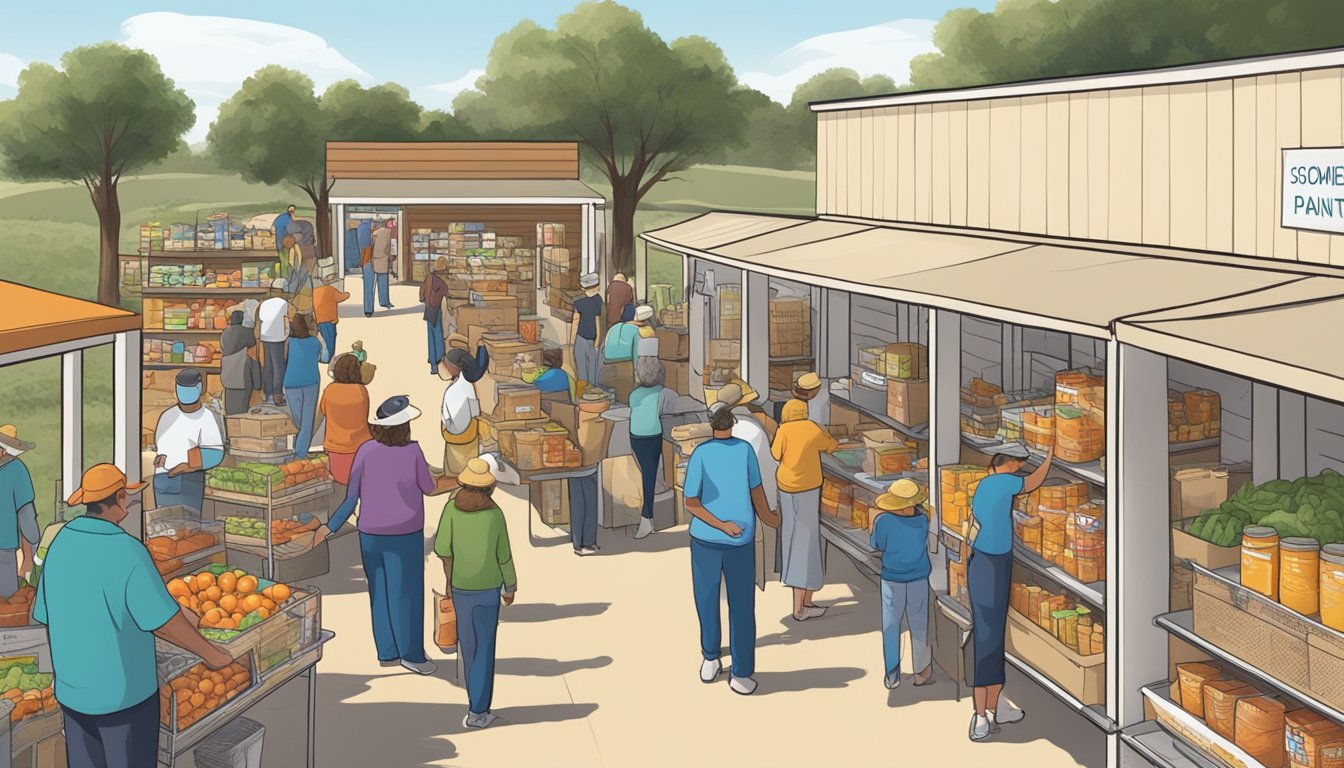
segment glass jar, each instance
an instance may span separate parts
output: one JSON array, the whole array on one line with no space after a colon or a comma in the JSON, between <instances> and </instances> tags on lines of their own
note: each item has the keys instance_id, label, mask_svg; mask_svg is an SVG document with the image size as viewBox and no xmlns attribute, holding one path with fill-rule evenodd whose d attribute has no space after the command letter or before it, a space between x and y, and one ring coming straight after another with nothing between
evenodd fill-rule
<instances>
[{"instance_id":1,"label":"glass jar","mask_svg":"<svg viewBox=\"0 0 1344 768\"><path fill-rule=\"evenodd\" d=\"M1316 614L1319 610L1320 550L1318 542L1313 538L1289 537L1283 539L1280 545L1280 556L1279 599L1282 605L1301 614L1309 616Z\"/></svg>"},{"instance_id":2,"label":"glass jar","mask_svg":"<svg viewBox=\"0 0 1344 768\"><path fill-rule=\"evenodd\" d=\"M1240 562L1241 586L1277 601L1279 594L1279 566L1280 552L1279 539L1276 529L1264 526L1247 526L1243 531Z\"/></svg>"},{"instance_id":3,"label":"glass jar","mask_svg":"<svg viewBox=\"0 0 1344 768\"><path fill-rule=\"evenodd\" d=\"M1320 552L1320 611L1322 624L1332 629L1344 632L1344 544L1331 544L1325 546Z\"/></svg>"}]
</instances>

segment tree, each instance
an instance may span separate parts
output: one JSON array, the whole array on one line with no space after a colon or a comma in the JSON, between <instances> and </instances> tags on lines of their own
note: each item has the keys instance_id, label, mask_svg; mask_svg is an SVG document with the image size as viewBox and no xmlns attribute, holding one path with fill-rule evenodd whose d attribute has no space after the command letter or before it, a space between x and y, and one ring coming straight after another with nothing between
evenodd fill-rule
<instances>
[{"instance_id":1,"label":"tree","mask_svg":"<svg viewBox=\"0 0 1344 768\"><path fill-rule=\"evenodd\" d=\"M911 83L918 89L951 88L1034 79L1171 66L1206 61L1337 46L1344 21L1344 4L1333 0L1049 0L1003 0L988 14L969 9L951 11L939 22L933 39L940 51L916 57L911 63Z\"/></svg>"},{"instance_id":2,"label":"tree","mask_svg":"<svg viewBox=\"0 0 1344 768\"><path fill-rule=\"evenodd\" d=\"M726 148L712 159L726 164L783 169L796 169L808 164L813 150L799 145L791 118L785 107L761 92L748 88L741 88L733 93L745 120L743 137L737 146Z\"/></svg>"},{"instance_id":3,"label":"tree","mask_svg":"<svg viewBox=\"0 0 1344 768\"><path fill-rule=\"evenodd\" d=\"M814 168L816 151L816 118L809 106L812 102L846 98L856 98L894 93L897 89L895 82L887 75L873 75L863 79L855 70L845 68L831 68L815 75L796 87L786 111L787 129L787 141L798 149L804 165Z\"/></svg>"},{"instance_id":4,"label":"tree","mask_svg":"<svg viewBox=\"0 0 1344 768\"><path fill-rule=\"evenodd\" d=\"M421 117L419 132L419 138L428 141L465 141L477 139L478 135L469 124L452 113L440 110L425 111Z\"/></svg>"},{"instance_id":5,"label":"tree","mask_svg":"<svg viewBox=\"0 0 1344 768\"><path fill-rule=\"evenodd\" d=\"M211 126L207 139L211 152L222 168L235 172L248 181L270 184L290 183L302 190L315 207L319 257L332 253L329 196L332 182L325 177L325 145L328 140L374 141L410 140L416 137L422 114L405 89L393 83L366 88L351 80L335 83L319 98L310 77L279 66L267 66L245 80L238 92L221 106L217 120Z\"/></svg>"},{"instance_id":6,"label":"tree","mask_svg":"<svg viewBox=\"0 0 1344 768\"><path fill-rule=\"evenodd\" d=\"M526 21L500 36L491 49L485 73L477 82L478 93L468 92L455 100L455 111L483 135L579 140L586 159L598 168L612 186L612 268L629 273L633 265L634 215L639 203L655 184L699 159L740 139L745 119L731 95L738 81L720 49L701 37L686 37L667 43L647 27L637 12L612 2L585 2L557 20L554 30Z\"/></svg>"},{"instance_id":7,"label":"tree","mask_svg":"<svg viewBox=\"0 0 1344 768\"><path fill-rule=\"evenodd\" d=\"M99 216L99 260L97 301L114 307L120 303L118 255L121 225L118 184L125 174L163 160L182 145L181 136L195 124L194 103L163 74L155 57L111 42L72 50L63 56L60 70L47 63L33 63L20 76L17 97L0 104L0 149L10 175L16 179L82 181Z\"/></svg>"}]
</instances>

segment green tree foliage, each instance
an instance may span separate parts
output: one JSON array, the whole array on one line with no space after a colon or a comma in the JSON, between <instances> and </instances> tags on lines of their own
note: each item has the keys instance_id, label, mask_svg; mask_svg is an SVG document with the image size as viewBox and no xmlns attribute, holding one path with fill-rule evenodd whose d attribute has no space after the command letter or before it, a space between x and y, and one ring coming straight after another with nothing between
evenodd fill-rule
<instances>
[{"instance_id":1,"label":"green tree foliage","mask_svg":"<svg viewBox=\"0 0 1344 768\"><path fill-rule=\"evenodd\" d=\"M806 147L798 145L795 130L785 107L757 90L743 87L732 93L744 118L745 124L742 140L736 146L726 147L714 156L706 157L707 161L743 166L794 169L808 165L811 156Z\"/></svg>"},{"instance_id":2,"label":"green tree foliage","mask_svg":"<svg viewBox=\"0 0 1344 768\"><path fill-rule=\"evenodd\" d=\"M492 47L484 76L477 83L478 92L463 93L455 103L455 111L484 136L579 140L586 158L600 169L613 186L611 254L615 270L630 272L633 262L634 214L640 200L653 186L670 174L741 140L744 120L738 101L731 97L738 83L720 48L700 37L688 37L666 42L646 26L637 12L612 2L585 2L557 20L554 30L525 21L499 37Z\"/></svg>"},{"instance_id":3,"label":"green tree foliage","mask_svg":"<svg viewBox=\"0 0 1344 768\"><path fill-rule=\"evenodd\" d=\"M988 14L965 8L947 13L935 29L934 41L940 52L919 56L911 64L911 84L918 89L951 88L1052 77L1151 68L1340 45L1344 20L1344 4L1334 0L1003 0Z\"/></svg>"},{"instance_id":4,"label":"green tree foliage","mask_svg":"<svg viewBox=\"0 0 1344 768\"><path fill-rule=\"evenodd\" d=\"M116 44L106 43L71 50L62 57L60 69L45 63L32 63L20 76L17 97L0 103L0 148L8 174L14 179L82 181L88 191L99 218L99 274L97 300L114 307L120 303L118 257L121 222L117 185L126 174L162 161L182 145L181 136L195 124L194 105L187 95L163 74L154 56Z\"/></svg>"},{"instance_id":5,"label":"green tree foliage","mask_svg":"<svg viewBox=\"0 0 1344 768\"><path fill-rule=\"evenodd\" d=\"M311 79L301 73L275 65L262 68L244 82L238 92L222 105L207 137L211 152L222 168L239 173L245 180L269 184L290 183L305 192L316 209L316 232L322 257L332 252L329 200L331 182L325 176L325 146L327 141L388 141L416 139L421 123L421 109L401 86L389 84L366 88L353 81L336 82L319 98Z\"/></svg>"},{"instance_id":6,"label":"green tree foliage","mask_svg":"<svg viewBox=\"0 0 1344 768\"><path fill-rule=\"evenodd\" d=\"M831 68L815 75L797 87L787 108L788 143L800 156L800 164L794 167L814 167L816 150L816 118L809 106L812 102L890 94L898 89L891 77L884 75L873 75L863 78L856 71L846 68Z\"/></svg>"},{"instance_id":7,"label":"green tree foliage","mask_svg":"<svg viewBox=\"0 0 1344 768\"><path fill-rule=\"evenodd\" d=\"M430 110L423 113L420 123L419 132L419 138L428 141L466 141L478 138L476 131L467 123L450 112L439 110Z\"/></svg>"}]
</instances>

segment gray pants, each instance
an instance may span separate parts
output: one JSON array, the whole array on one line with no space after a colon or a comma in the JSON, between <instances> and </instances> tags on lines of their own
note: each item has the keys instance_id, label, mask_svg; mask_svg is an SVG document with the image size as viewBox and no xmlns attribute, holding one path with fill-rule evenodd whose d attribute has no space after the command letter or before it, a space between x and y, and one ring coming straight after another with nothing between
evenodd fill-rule
<instances>
[{"instance_id":1,"label":"gray pants","mask_svg":"<svg viewBox=\"0 0 1344 768\"><path fill-rule=\"evenodd\" d=\"M911 635L913 671L918 674L930 665L931 655L929 640L929 585L928 578L906 583L885 580L881 581L882 633L885 669L886 673L898 672L900 667L901 632L902 618L907 622Z\"/></svg>"},{"instance_id":2,"label":"gray pants","mask_svg":"<svg viewBox=\"0 0 1344 768\"><path fill-rule=\"evenodd\" d=\"M786 586L809 590L819 590L824 584L824 571L822 563L822 543L820 531L820 488L794 493L779 491L780 509L782 524L780 532L783 559L781 571L781 580Z\"/></svg>"},{"instance_id":3,"label":"gray pants","mask_svg":"<svg viewBox=\"0 0 1344 768\"><path fill-rule=\"evenodd\" d=\"M595 341L581 337L576 337L574 348L574 353L577 378L585 381L594 386L598 383L601 366L601 359L595 345Z\"/></svg>"},{"instance_id":4,"label":"gray pants","mask_svg":"<svg viewBox=\"0 0 1344 768\"><path fill-rule=\"evenodd\" d=\"M263 391L268 398L273 398L277 395L282 395L286 364L285 351L285 342L267 342L263 341L264 350L263 383Z\"/></svg>"},{"instance_id":5,"label":"gray pants","mask_svg":"<svg viewBox=\"0 0 1344 768\"><path fill-rule=\"evenodd\" d=\"M573 546L576 551L584 547L594 547L597 542L597 519L598 515L597 478L595 474L589 477L571 478L568 482L570 510L571 519L570 523Z\"/></svg>"}]
</instances>

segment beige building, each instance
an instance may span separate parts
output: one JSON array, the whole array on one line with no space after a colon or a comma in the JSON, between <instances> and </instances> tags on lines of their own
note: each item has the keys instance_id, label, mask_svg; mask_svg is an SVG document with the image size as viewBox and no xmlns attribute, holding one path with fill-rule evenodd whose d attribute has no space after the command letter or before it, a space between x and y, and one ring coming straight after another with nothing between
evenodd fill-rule
<instances>
[{"instance_id":1,"label":"beige building","mask_svg":"<svg viewBox=\"0 0 1344 768\"><path fill-rule=\"evenodd\" d=\"M650 246L684 255L694 378L708 401L720 385L740 376L774 403L786 398L798 372L815 369L827 383L811 415L849 440L860 464L839 454L826 465L822 524L830 552L847 555L876 578L877 565L863 530L867 497L901 473L927 482L940 549L930 587L937 606L935 659L958 677L959 643L972 624L965 602L966 465L983 465L996 446L1024 442L1036 463L1051 444L1059 456L1051 481L1090 501L1069 509L1019 504L1012 581L1060 600L1047 611L1015 603L1007 627L1008 662L1078 715L1059 719L1061 734L1086 722L1107 745L1110 766L1277 765L1285 742L1285 707L1245 714L1259 740L1224 737L1171 687L1178 663L1214 659L1228 675L1344 727L1344 622L1315 612L1335 596L1333 581L1306 565L1313 604L1259 593L1266 570L1241 572L1240 529L1260 516L1193 529L1192 517L1220 508L1243 484L1308 478L1322 488L1344 467L1344 364L1329 342L1344 316L1344 153L1344 49L1159 70L813 104L818 124L817 213L807 219L717 212L641 235ZM1329 535L1310 513L1298 519L1299 487L1273 484L1256 497L1292 516L1279 535ZM928 463L891 469L876 459L908 450ZM1344 501L1329 497L1314 504L1344 515ZM1303 556L1291 541L1281 552L1293 564ZM1088 626L1088 648L1071 626Z\"/></svg>"}]
</instances>

